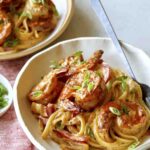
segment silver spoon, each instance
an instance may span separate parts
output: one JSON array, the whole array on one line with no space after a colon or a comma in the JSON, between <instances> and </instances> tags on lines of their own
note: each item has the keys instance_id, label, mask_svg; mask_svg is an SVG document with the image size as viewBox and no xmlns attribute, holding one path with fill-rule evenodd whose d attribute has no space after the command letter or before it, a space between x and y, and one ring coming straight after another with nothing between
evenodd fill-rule
<instances>
[{"instance_id":1,"label":"silver spoon","mask_svg":"<svg viewBox=\"0 0 150 150\"><path fill-rule=\"evenodd\" d=\"M101 22L103 25L105 29L105 30L111 39L113 43L116 48L117 52L118 51L121 58L126 66L128 71L133 79L134 80L141 86L142 91L143 95L143 99L146 104L150 110L150 87L148 85L141 83L137 81L130 64L129 63L124 51L121 46L119 42L115 32L113 28L105 11L100 0L91 0L91 3L94 10L101 21Z\"/></svg>"}]
</instances>

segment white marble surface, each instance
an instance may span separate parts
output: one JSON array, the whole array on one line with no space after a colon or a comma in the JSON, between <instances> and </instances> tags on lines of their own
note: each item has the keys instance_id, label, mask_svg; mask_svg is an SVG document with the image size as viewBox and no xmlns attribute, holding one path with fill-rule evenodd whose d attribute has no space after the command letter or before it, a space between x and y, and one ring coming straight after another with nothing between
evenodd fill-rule
<instances>
[{"instance_id":1,"label":"white marble surface","mask_svg":"<svg viewBox=\"0 0 150 150\"><path fill-rule=\"evenodd\" d=\"M120 39L137 47L143 49L150 57L150 4L150 0L118 0L102 0L102 1L110 19L119 38ZM105 37L107 36L102 26L91 7L90 2L90 0L74 0L75 4L75 10L74 15L70 24L67 29L63 34L56 42L68 39L77 37L92 36L98 36Z\"/></svg>"},{"instance_id":2,"label":"white marble surface","mask_svg":"<svg viewBox=\"0 0 150 150\"><path fill-rule=\"evenodd\" d=\"M120 39L126 41L126 42L131 44L142 49L148 53L150 57L150 0L101 0L111 21L116 32L119 38Z\"/></svg>"},{"instance_id":3,"label":"white marble surface","mask_svg":"<svg viewBox=\"0 0 150 150\"><path fill-rule=\"evenodd\" d=\"M106 37L106 34L95 13L92 9L90 2L90 0L73 0L75 4L74 13L74 15L67 29L66 30L62 35L57 41L57 42L59 41L68 39L72 38L81 37L86 37L90 36L95 37L95 36Z\"/></svg>"}]
</instances>

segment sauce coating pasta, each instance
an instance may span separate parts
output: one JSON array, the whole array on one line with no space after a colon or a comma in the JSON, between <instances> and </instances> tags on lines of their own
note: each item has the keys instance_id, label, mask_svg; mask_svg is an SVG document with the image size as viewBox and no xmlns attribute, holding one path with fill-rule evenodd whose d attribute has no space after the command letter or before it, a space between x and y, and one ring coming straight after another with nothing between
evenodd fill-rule
<instances>
[{"instance_id":1,"label":"sauce coating pasta","mask_svg":"<svg viewBox=\"0 0 150 150\"><path fill-rule=\"evenodd\" d=\"M51 31L56 27L59 17L58 13L55 6L51 0L14 0L16 1L10 0L3 0L1 1L0 2L0 55L13 53L17 51L24 50L31 47L40 42L45 38L46 38Z\"/></svg>"},{"instance_id":2,"label":"sauce coating pasta","mask_svg":"<svg viewBox=\"0 0 150 150\"><path fill-rule=\"evenodd\" d=\"M31 110L38 118L42 133L42 138L45 139L50 138L59 143L63 150L98 150L96 149L105 150L121 150L132 149L139 145L142 141L147 132L150 125L150 114L149 110L142 99L142 92L140 86L131 78L126 74L119 70L112 68L102 60L103 51L99 50L94 53L88 60L83 60L82 52L78 52L58 62L53 62L50 67L51 69L49 73L35 86L31 90L28 96L32 104Z\"/></svg>"}]
</instances>

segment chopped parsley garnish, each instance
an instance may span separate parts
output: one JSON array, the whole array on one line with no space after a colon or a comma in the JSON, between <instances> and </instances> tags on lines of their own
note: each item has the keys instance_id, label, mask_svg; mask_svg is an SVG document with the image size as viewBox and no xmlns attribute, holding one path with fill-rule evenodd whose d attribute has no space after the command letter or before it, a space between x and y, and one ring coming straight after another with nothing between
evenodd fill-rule
<instances>
[{"instance_id":1,"label":"chopped parsley garnish","mask_svg":"<svg viewBox=\"0 0 150 150\"><path fill-rule=\"evenodd\" d=\"M76 90L80 90L81 88L81 86L73 86L73 89Z\"/></svg>"},{"instance_id":2,"label":"chopped parsley garnish","mask_svg":"<svg viewBox=\"0 0 150 150\"><path fill-rule=\"evenodd\" d=\"M4 87L2 83L0 83L0 96L7 95L8 94L8 90Z\"/></svg>"},{"instance_id":3,"label":"chopped parsley garnish","mask_svg":"<svg viewBox=\"0 0 150 150\"><path fill-rule=\"evenodd\" d=\"M43 91L38 90L33 92L32 91L32 96L35 97L40 97L43 93Z\"/></svg>"},{"instance_id":4,"label":"chopped parsley garnish","mask_svg":"<svg viewBox=\"0 0 150 150\"><path fill-rule=\"evenodd\" d=\"M136 142L135 142L128 147L128 150L133 150L138 146L140 142L138 141Z\"/></svg>"},{"instance_id":5,"label":"chopped parsley garnish","mask_svg":"<svg viewBox=\"0 0 150 150\"><path fill-rule=\"evenodd\" d=\"M85 80L84 82L83 80L82 87L83 88L87 87L89 81L88 80Z\"/></svg>"},{"instance_id":6,"label":"chopped parsley garnish","mask_svg":"<svg viewBox=\"0 0 150 150\"><path fill-rule=\"evenodd\" d=\"M7 107L8 102L7 101L4 97L0 97L0 109L5 107L6 105Z\"/></svg>"},{"instance_id":7,"label":"chopped parsley garnish","mask_svg":"<svg viewBox=\"0 0 150 150\"><path fill-rule=\"evenodd\" d=\"M85 81L89 82L90 78L90 74L87 70L84 76L84 81Z\"/></svg>"},{"instance_id":8,"label":"chopped parsley garnish","mask_svg":"<svg viewBox=\"0 0 150 150\"><path fill-rule=\"evenodd\" d=\"M45 0L32 0L33 3L42 3L44 6Z\"/></svg>"},{"instance_id":9,"label":"chopped parsley garnish","mask_svg":"<svg viewBox=\"0 0 150 150\"><path fill-rule=\"evenodd\" d=\"M90 82L88 85L88 92L92 91L94 87L94 83Z\"/></svg>"},{"instance_id":10,"label":"chopped parsley garnish","mask_svg":"<svg viewBox=\"0 0 150 150\"><path fill-rule=\"evenodd\" d=\"M87 70L87 72L85 72L83 79L83 81L81 85L80 86L76 85L78 86L73 86L73 89L78 90L83 90L81 89L86 88L88 92L91 92L92 91L94 87L94 83L90 81L90 74Z\"/></svg>"},{"instance_id":11,"label":"chopped parsley garnish","mask_svg":"<svg viewBox=\"0 0 150 150\"><path fill-rule=\"evenodd\" d=\"M91 138L95 138L94 135L93 131L92 130L88 125L87 127L87 133Z\"/></svg>"},{"instance_id":12,"label":"chopped parsley garnish","mask_svg":"<svg viewBox=\"0 0 150 150\"><path fill-rule=\"evenodd\" d=\"M109 107L109 110L114 114L118 116L122 115L121 114L120 110L116 109L118 108L113 107Z\"/></svg>"},{"instance_id":13,"label":"chopped parsley garnish","mask_svg":"<svg viewBox=\"0 0 150 150\"><path fill-rule=\"evenodd\" d=\"M3 46L6 47L13 47L19 44L19 40L17 39L8 39L4 42Z\"/></svg>"},{"instance_id":14,"label":"chopped parsley garnish","mask_svg":"<svg viewBox=\"0 0 150 150\"><path fill-rule=\"evenodd\" d=\"M0 83L0 108L4 108L8 103L4 96L8 94L8 90L6 89L2 83Z\"/></svg>"},{"instance_id":15,"label":"chopped parsley garnish","mask_svg":"<svg viewBox=\"0 0 150 150\"><path fill-rule=\"evenodd\" d=\"M123 91L124 92L126 90L127 86L126 79L129 77L125 76L122 76L116 79L121 81L122 92Z\"/></svg>"},{"instance_id":16,"label":"chopped parsley garnish","mask_svg":"<svg viewBox=\"0 0 150 150\"><path fill-rule=\"evenodd\" d=\"M125 91L127 87L127 85L125 81L123 79L122 82L121 87L122 85L122 91Z\"/></svg>"},{"instance_id":17,"label":"chopped parsley garnish","mask_svg":"<svg viewBox=\"0 0 150 150\"><path fill-rule=\"evenodd\" d=\"M21 16L26 17L30 19L32 19L32 15L31 12L23 12L21 15Z\"/></svg>"},{"instance_id":18,"label":"chopped parsley garnish","mask_svg":"<svg viewBox=\"0 0 150 150\"><path fill-rule=\"evenodd\" d=\"M85 61L81 61L80 64L85 64L87 62Z\"/></svg>"}]
</instances>

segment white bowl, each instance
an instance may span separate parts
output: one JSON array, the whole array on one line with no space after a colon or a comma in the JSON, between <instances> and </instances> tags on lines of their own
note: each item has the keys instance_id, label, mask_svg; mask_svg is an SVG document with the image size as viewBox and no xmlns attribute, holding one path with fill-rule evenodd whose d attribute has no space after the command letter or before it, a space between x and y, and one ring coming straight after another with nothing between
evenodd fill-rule
<instances>
[{"instance_id":1,"label":"white bowl","mask_svg":"<svg viewBox=\"0 0 150 150\"><path fill-rule=\"evenodd\" d=\"M119 68L126 72L126 68L122 62L110 39L102 38L80 38L66 41L57 44L37 54L30 59L24 66L18 75L15 83L14 90L14 101L16 113L20 123L24 131L28 137L31 141L38 149L43 150L47 149L52 150L60 150L57 144L49 139L46 141L41 138L41 133L36 119L31 112L31 105L27 99L27 95L32 87L39 82L42 76L46 74L49 70L50 60L59 60L73 53L78 50L82 50L84 54L85 58L88 58L95 50L102 49L104 50L104 54L103 59L107 62L113 67ZM126 53L132 66L139 81L144 82L150 85L150 77L149 79L150 71L149 67L150 61L149 57L145 53L138 49L126 44L122 44L126 48ZM150 144L150 139L145 144L140 146L139 149L146 149L146 145ZM139 67L139 62L142 67ZM144 71L147 70L147 73Z\"/></svg>"},{"instance_id":2,"label":"white bowl","mask_svg":"<svg viewBox=\"0 0 150 150\"><path fill-rule=\"evenodd\" d=\"M12 88L10 83L4 76L0 74L0 84L1 82L4 86L5 87L6 87L8 91L8 95L5 96L8 103L4 108L0 109L0 118L4 113L8 112L7 111L10 107L13 101L13 97Z\"/></svg>"},{"instance_id":3,"label":"white bowl","mask_svg":"<svg viewBox=\"0 0 150 150\"><path fill-rule=\"evenodd\" d=\"M57 26L54 30L54 31L51 32L47 38L45 38L45 39L34 46L25 50L24 50L9 54L6 54L0 55L0 60L4 60L13 59L25 56L36 52L47 46L51 43L63 33L67 27L72 17L73 13L74 5L74 1L72 0L52 0L54 3L59 13L60 17L60 19Z\"/></svg>"}]
</instances>

